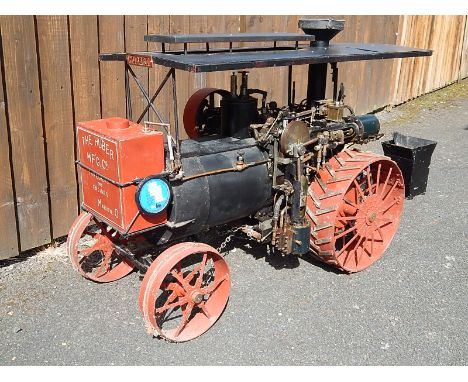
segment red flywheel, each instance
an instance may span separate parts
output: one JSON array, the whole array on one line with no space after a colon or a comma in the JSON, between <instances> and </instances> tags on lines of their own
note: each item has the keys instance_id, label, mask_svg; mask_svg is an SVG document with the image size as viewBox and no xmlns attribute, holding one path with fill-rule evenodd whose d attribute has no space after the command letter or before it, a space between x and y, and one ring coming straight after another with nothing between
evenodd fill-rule
<instances>
[{"instance_id":1,"label":"red flywheel","mask_svg":"<svg viewBox=\"0 0 468 382\"><path fill-rule=\"evenodd\" d=\"M318 174L309 187L308 192L306 215L311 225L311 235L310 246L312 254L322 261L348 272L358 272L368 267L380 258L390 243L397 230L402 212L405 192L402 174L396 163L386 157L371 153L355 150L346 150L333 157Z\"/></svg>"},{"instance_id":2,"label":"red flywheel","mask_svg":"<svg viewBox=\"0 0 468 382\"><path fill-rule=\"evenodd\" d=\"M207 122L204 120L203 111L208 107L214 107L214 97L216 93L222 97L228 96L229 92L225 90L216 88L202 88L193 93L188 100L184 109L183 118L184 128L189 138L194 139L199 137L203 128L203 124Z\"/></svg>"}]
</instances>

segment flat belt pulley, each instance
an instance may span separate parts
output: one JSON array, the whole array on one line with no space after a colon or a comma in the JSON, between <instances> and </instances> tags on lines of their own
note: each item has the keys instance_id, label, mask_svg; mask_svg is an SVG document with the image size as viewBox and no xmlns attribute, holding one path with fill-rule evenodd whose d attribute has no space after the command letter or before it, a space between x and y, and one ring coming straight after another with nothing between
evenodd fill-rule
<instances>
[{"instance_id":1,"label":"flat belt pulley","mask_svg":"<svg viewBox=\"0 0 468 382\"><path fill-rule=\"evenodd\" d=\"M193 93L188 100L185 106L183 116L184 128L189 138L194 139L206 134L206 126L210 117L209 112L215 109L215 93L223 97L229 96L229 92L223 89L215 88L202 88Z\"/></svg>"},{"instance_id":2,"label":"flat belt pulley","mask_svg":"<svg viewBox=\"0 0 468 382\"><path fill-rule=\"evenodd\" d=\"M280 150L285 154L293 155L291 151L294 144L301 144L305 143L310 140L309 130L307 124L301 121L294 120L289 122L283 132L280 139Z\"/></svg>"}]
</instances>

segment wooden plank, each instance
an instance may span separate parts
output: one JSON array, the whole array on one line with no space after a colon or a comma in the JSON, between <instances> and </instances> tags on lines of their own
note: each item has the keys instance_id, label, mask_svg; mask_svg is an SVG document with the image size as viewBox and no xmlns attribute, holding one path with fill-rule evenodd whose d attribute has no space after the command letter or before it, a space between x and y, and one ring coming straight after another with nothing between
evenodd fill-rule
<instances>
[{"instance_id":1,"label":"wooden plank","mask_svg":"<svg viewBox=\"0 0 468 382\"><path fill-rule=\"evenodd\" d=\"M96 16L69 16L70 40L71 64L72 70L73 92L73 103L76 122L98 119L101 117L100 103L101 105L98 53L99 55L98 42L98 21Z\"/></svg>"},{"instance_id":2,"label":"wooden plank","mask_svg":"<svg viewBox=\"0 0 468 382\"><path fill-rule=\"evenodd\" d=\"M143 51L147 51L147 44L144 40L144 37L148 32L147 16L125 16L125 50L128 52ZM130 103L131 101L132 119L135 121L144 109L147 103L145 98L140 91L137 85L131 76L129 76L129 80L131 93ZM148 69L142 67L132 66L133 70L139 79L147 93L148 91ZM145 118L146 121L148 114L146 113Z\"/></svg>"},{"instance_id":3,"label":"wooden plank","mask_svg":"<svg viewBox=\"0 0 468 382\"><path fill-rule=\"evenodd\" d=\"M188 84L188 97L190 97L196 90L207 87L214 77L213 73L189 73ZM189 16L189 33L193 34L206 33L212 33L213 30L210 31L208 27L208 23L210 19L216 18L219 16ZM202 43L192 43L188 45L188 49L206 49L206 45ZM214 43L209 44L214 48ZM221 33L221 30L215 32L217 33ZM229 44L224 43L224 47ZM181 106L181 107L185 107L185 104Z\"/></svg>"},{"instance_id":4,"label":"wooden plank","mask_svg":"<svg viewBox=\"0 0 468 382\"><path fill-rule=\"evenodd\" d=\"M415 58L412 66L410 79L407 83L407 97L411 99L416 97L423 93L423 89L425 85L426 76L429 60L425 59ZM433 22L434 16L421 15L417 17L416 22L417 27L416 31L418 44L421 46L429 46L434 33ZM435 31L439 31L438 27Z\"/></svg>"},{"instance_id":5,"label":"wooden plank","mask_svg":"<svg viewBox=\"0 0 468 382\"><path fill-rule=\"evenodd\" d=\"M215 16L190 16L189 22L190 28L190 33L239 33L239 16L223 16L217 15ZM230 76L231 72L226 71L224 72L202 73L189 73L189 96L196 90L206 87L211 87L225 89L230 89ZM210 49L226 48L230 45L227 43L210 43ZM195 48L206 49L205 44L190 44Z\"/></svg>"},{"instance_id":6,"label":"wooden plank","mask_svg":"<svg viewBox=\"0 0 468 382\"><path fill-rule=\"evenodd\" d=\"M271 99L285 105L288 103L287 95L288 89L288 67L279 67L277 68L272 68L270 75L271 82L276 84L273 89L271 96ZM295 26L290 24L289 21L293 21L293 25L296 19L289 16L268 16L271 18L272 28L274 32L290 31L303 33L303 31L298 29L297 20ZM285 45L289 45L292 43L284 42L285 43L278 42L277 45L280 46ZM309 42L305 42L305 44L309 44Z\"/></svg>"},{"instance_id":7,"label":"wooden plank","mask_svg":"<svg viewBox=\"0 0 468 382\"><path fill-rule=\"evenodd\" d=\"M5 76L6 92L8 103L8 112L11 140L11 148L18 218L18 226L20 241L20 251L30 249L50 242L51 237L50 232L48 189L45 160L43 130L41 111L41 105L36 48L35 26L33 16L10 16L1 18L1 27Z\"/></svg>"},{"instance_id":8,"label":"wooden plank","mask_svg":"<svg viewBox=\"0 0 468 382\"><path fill-rule=\"evenodd\" d=\"M101 100L100 87L99 64L98 58L99 52L98 41L98 21L97 16L69 16L69 28L71 65L73 92L74 125L76 133L76 124L79 122L97 119L101 118ZM76 168L79 193L79 200L81 203L81 181L80 170ZM74 142L75 146L75 159L76 157L76 142Z\"/></svg>"},{"instance_id":9,"label":"wooden plank","mask_svg":"<svg viewBox=\"0 0 468 382\"><path fill-rule=\"evenodd\" d=\"M297 66L293 66L292 79L294 83L295 91L295 103L299 103L306 98L307 92L307 87L308 65L299 65ZM305 18L302 16L289 16L285 18L285 23L282 27L288 32L297 33L304 33L298 26L299 19ZM282 91L285 96L284 100L287 102L287 94L288 88L287 77L288 73L285 67L282 74L285 78L281 80L282 84Z\"/></svg>"},{"instance_id":10,"label":"wooden plank","mask_svg":"<svg viewBox=\"0 0 468 382\"><path fill-rule=\"evenodd\" d=\"M0 178L0 230L2 238L0 242L0 260L18 255L18 243L16 217L15 208L13 186L12 180L10 155L9 136L6 115L6 109L7 101L4 92L4 81L3 68L0 66L0 142L3 142L0 146L0 172L2 175ZM1 51L1 41L0 43L0 53ZM0 57L1 61L4 57Z\"/></svg>"},{"instance_id":11,"label":"wooden plank","mask_svg":"<svg viewBox=\"0 0 468 382\"><path fill-rule=\"evenodd\" d=\"M170 81L168 81L157 98L154 103L158 111L162 116L165 121L169 123L171 121L172 107L172 94ZM148 16L148 34L169 34L169 16L153 16ZM161 66L156 66L148 70L149 76L149 88L150 96L152 96L157 89L167 73L168 69ZM148 43L148 50L160 50L161 48L160 44L154 43ZM149 120L153 122L159 122L159 121L154 112L150 110L149 115Z\"/></svg>"},{"instance_id":12,"label":"wooden plank","mask_svg":"<svg viewBox=\"0 0 468 382\"><path fill-rule=\"evenodd\" d=\"M41 79L43 116L47 153L47 168L48 166L52 238L55 238L66 235L77 214L77 186L75 170L74 128L70 74L69 45L67 16L37 16L37 30Z\"/></svg>"},{"instance_id":13,"label":"wooden plank","mask_svg":"<svg viewBox=\"0 0 468 382\"><path fill-rule=\"evenodd\" d=\"M442 63L443 71L439 83L439 87L442 87L454 82L458 79L456 72L458 72L460 59L462 40L460 36L464 33L461 28L463 16L445 16L444 18L446 31L444 40L446 45L444 51L444 62ZM446 41L451 41L451 44L446 44Z\"/></svg>"},{"instance_id":14,"label":"wooden plank","mask_svg":"<svg viewBox=\"0 0 468 382\"><path fill-rule=\"evenodd\" d=\"M343 82L345 86L345 102L353 107L356 113L365 113L376 110L390 104L392 97L392 86L391 77L393 70L393 60L380 60L378 61L371 61L340 63L338 66L339 70L339 82ZM399 16L338 16L345 19L345 29L336 36L332 41L335 42L352 42L396 44L399 21ZM329 77L327 96L332 97L332 90L331 77ZM380 27L385 24L385 28Z\"/></svg>"},{"instance_id":15,"label":"wooden plank","mask_svg":"<svg viewBox=\"0 0 468 382\"><path fill-rule=\"evenodd\" d=\"M393 61L392 76L392 82L391 95L392 93L390 104L392 106L397 104L397 100L399 89L400 82L400 78L402 71L402 59L397 59ZM408 25L410 16L406 15L400 15L399 18L399 24L398 28L396 44L399 45L404 45L401 43L405 40L408 30Z\"/></svg>"},{"instance_id":16,"label":"wooden plank","mask_svg":"<svg viewBox=\"0 0 468 382\"><path fill-rule=\"evenodd\" d=\"M124 62L100 62L101 90L101 110L102 118L113 117L126 117L125 78ZM125 51L125 41L124 16L99 16L99 45L100 53L121 52Z\"/></svg>"},{"instance_id":17,"label":"wooden plank","mask_svg":"<svg viewBox=\"0 0 468 382\"><path fill-rule=\"evenodd\" d=\"M466 26L466 20L467 16L456 16L453 20L452 26L454 30L453 33L453 38L457 43L456 48L452 56L453 60L451 78L451 82L457 81L460 77L461 65L464 53L463 51L464 47L465 32Z\"/></svg>"},{"instance_id":18,"label":"wooden plank","mask_svg":"<svg viewBox=\"0 0 468 382\"><path fill-rule=\"evenodd\" d=\"M294 83L295 91L295 103L299 104L300 102L306 98L307 94L308 65L301 65L297 66L293 66L293 74L292 78ZM311 16L289 16L287 19L287 31L292 32L303 33L302 29L299 28L298 25L299 20L305 18L314 18ZM287 97L287 79L283 86L283 90L286 95L285 101Z\"/></svg>"},{"instance_id":19,"label":"wooden plank","mask_svg":"<svg viewBox=\"0 0 468 382\"><path fill-rule=\"evenodd\" d=\"M462 52L460 66L459 73L459 77L457 78L462 79L468 77L468 16L465 16L464 24L464 34L462 46Z\"/></svg>"},{"instance_id":20,"label":"wooden plank","mask_svg":"<svg viewBox=\"0 0 468 382\"><path fill-rule=\"evenodd\" d=\"M287 102L287 95L283 90L285 86L287 78L287 68L263 68L259 69L250 70L249 77L249 88L259 88L268 92L267 102L274 100L280 105L285 105ZM241 30L241 32L267 32L283 30L286 16L268 16L254 15L250 16L244 16L246 21L241 23L245 26L245 30ZM273 46L270 42L266 43L259 43L241 44L244 46Z\"/></svg>"},{"instance_id":21,"label":"wooden plank","mask_svg":"<svg viewBox=\"0 0 468 382\"><path fill-rule=\"evenodd\" d=\"M190 77L188 72L184 71L176 70L177 97L178 107L178 113L179 131L182 139L188 138L183 127L183 115L184 107L189 97L193 93L190 91L194 88L190 86ZM169 32L172 34L176 34L189 33L190 27L190 16L170 16L169 21ZM169 50L174 50L183 49L183 44L171 44ZM173 117L172 104L172 92L167 102L170 104L171 114ZM174 126L174 118L171 117L171 126ZM170 81L168 84L170 89L172 89ZM171 128L174 132L174 127Z\"/></svg>"},{"instance_id":22,"label":"wooden plank","mask_svg":"<svg viewBox=\"0 0 468 382\"><path fill-rule=\"evenodd\" d=\"M239 33L240 29L239 24L239 16L230 15L226 16L217 15L215 16L190 16L190 29L191 33ZM198 89L202 87L213 87L225 89L229 89L230 85L230 72L214 72L212 73L200 73L195 75L201 77L206 76L205 79L194 78L194 88ZM225 48L229 45L225 43L210 43L210 49ZM200 45L201 50L207 47Z\"/></svg>"},{"instance_id":23,"label":"wooden plank","mask_svg":"<svg viewBox=\"0 0 468 382\"><path fill-rule=\"evenodd\" d=\"M410 70L414 67L414 58L409 58L404 60L403 60L400 68L400 72L398 90L395 104L399 104L407 100L409 95L408 96ZM417 16L408 16L407 23L407 28L405 38L401 41L401 45L406 46L414 46L414 34L415 24L418 20L417 21ZM427 64L431 62L432 58L429 58Z\"/></svg>"},{"instance_id":24,"label":"wooden plank","mask_svg":"<svg viewBox=\"0 0 468 382\"><path fill-rule=\"evenodd\" d=\"M425 93L432 91L456 81L459 75L460 57L462 53L462 38L465 16L407 16L404 35L399 42L403 45L421 48L428 48L433 50L433 56L424 58L403 59L398 76L398 88L394 97L396 105Z\"/></svg>"}]
</instances>

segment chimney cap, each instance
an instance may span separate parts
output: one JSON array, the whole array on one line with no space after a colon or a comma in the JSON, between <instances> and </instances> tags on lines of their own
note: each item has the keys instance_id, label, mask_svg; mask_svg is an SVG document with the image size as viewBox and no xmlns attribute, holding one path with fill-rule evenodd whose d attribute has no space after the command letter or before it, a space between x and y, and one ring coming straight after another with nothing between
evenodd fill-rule
<instances>
[{"instance_id":1,"label":"chimney cap","mask_svg":"<svg viewBox=\"0 0 468 382\"><path fill-rule=\"evenodd\" d=\"M329 45L329 41L336 35L344 29L345 20L329 19L300 19L298 25L304 32L306 34L311 35L315 35L316 41L311 44L314 46L325 46Z\"/></svg>"}]
</instances>

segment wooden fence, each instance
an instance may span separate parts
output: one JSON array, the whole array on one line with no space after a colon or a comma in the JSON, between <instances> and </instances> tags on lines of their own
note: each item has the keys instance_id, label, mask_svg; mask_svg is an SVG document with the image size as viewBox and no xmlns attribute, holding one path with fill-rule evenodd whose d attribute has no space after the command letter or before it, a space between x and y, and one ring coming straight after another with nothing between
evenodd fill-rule
<instances>
[{"instance_id":1,"label":"wooden fence","mask_svg":"<svg viewBox=\"0 0 468 382\"><path fill-rule=\"evenodd\" d=\"M20 252L46 244L65 234L78 212L79 184L75 167L76 149L74 141L75 122L111 116L126 116L124 67L122 63L98 62L98 52L129 51L152 49L152 44L142 41L146 33L175 33L281 31L296 32L299 16L46 16L1 16L0 79L0 259L14 256ZM340 63L340 79L345 82L348 103L355 105L358 112L365 112L400 103L468 76L468 62L467 45L468 25L466 16L344 16L347 28L333 41L389 43L435 49L432 57L364 63ZM228 87L228 76L224 73L196 74L178 73L178 92L180 111L194 89L205 86ZM287 73L284 67L251 71L251 85L268 91L272 99L285 102ZM138 67L136 71L152 95L165 70L158 68L151 71ZM298 98L305 95L306 66L293 69ZM131 105L135 114L141 112L145 104L133 83ZM170 96L166 90L157 103L164 116L170 116L169 104L162 101Z\"/></svg>"}]
</instances>

